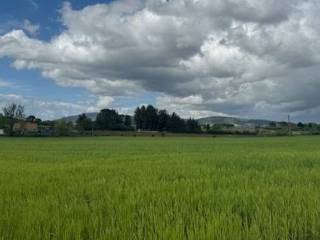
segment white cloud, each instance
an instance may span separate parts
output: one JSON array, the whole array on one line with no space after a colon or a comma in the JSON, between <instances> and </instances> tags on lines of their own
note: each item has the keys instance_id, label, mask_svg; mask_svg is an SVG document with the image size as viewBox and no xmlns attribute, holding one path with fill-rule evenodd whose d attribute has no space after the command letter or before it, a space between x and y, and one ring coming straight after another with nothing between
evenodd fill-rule
<instances>
[{"instance_id":1,"label":"white cloud","mask_svg":"<svg viewBox=\"0 0 320 240\"><path fill-rule=\"evenodd\" d=\"M102 109L104 109L110 107L110 104L115 100L111 97L107 96L100 96L96 104L96 106L97 110Z\"/></svg>"},{"instance_id":2,"label":"white cloud","mask_svg":"<svg viewBox=\"0 0 320 240\"><path fill-rule=\"evenodd\" d=\"M26 18L23 22L23 24L22 28L26 31L31 35L33 36L37 35L40 29L40 25L38 24L33 24L27 19Z\"/></svg>"},{"instance_id":3,"label":"white cloud","mask_svg":"<svg viewBox=\"0 0 320 240\"><path fill-rule=\"evenodd\" d=\"M99 110L98 106L93 101L81 102L74 103L61 101L50 101L37 98L30 96L25 96L14 94L0 94L0 111L4 107L12 103L20 104L25 106L25 111L27 115L31 114L43 119L44 120L50 120L60 118L65 116L76 115L82 113L90 112L94 112Z\"/></svg>"},{"instance_id":4,"label":"white cloud","mask_svg":"<svg viewBox=\"0 0 320 240\"><path fill-rule=\"evenodd\" d=\"M43 76L53 79L58 85L84 87L96 95L98 106L109 105L116 96L134 96L145 91L162 93L164 97L158 99L158 105L178 109L187 115L218 114L265 117L268 108L268 117L281 116L291 112L298 115L319 108L320 98L318 92L320 88L320 34L318 13L320 9L316 0L265 0L261 1L251 0L186 0L164 1L142 0L122 0L107 4L98 4L79 10L73 10L70 4L65 4L61 11L62 20L65 30L48 42L29 37L21 30L12 31L0 37L0 57L8 56L14 59L13 66L18 69L37 69Z\"/></svg>"}]
</instances>

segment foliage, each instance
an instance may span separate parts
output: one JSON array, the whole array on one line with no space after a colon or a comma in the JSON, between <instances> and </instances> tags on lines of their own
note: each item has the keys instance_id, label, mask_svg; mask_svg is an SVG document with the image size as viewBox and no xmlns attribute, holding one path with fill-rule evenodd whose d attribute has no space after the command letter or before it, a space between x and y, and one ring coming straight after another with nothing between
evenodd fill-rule
<instances>
[{"instance_id":1,"label":"foliage","mask_svg":"<svg viewBox=\"0 0 320 240\"><path fill-rule=\"evenodd\" d=\"M170 116L166 110L159 110L151 105L149 105L146 107L144 106L136 108L134 116L135 121L137 129L151 131L167 131L179 133L189 132L190 133L197 133L201 131L201 128L196 120L190 119L186 121L177 114L173 112Z\"/></svg>"},{"instance_id":2,"label":"foliage","mask_svg":"<svg viewBox=\"0 0 320 240\"><path fill-rule=\"evenodd\" d=\"M70 136L72 133L73 128L73 124L71 122L67 122L64 120L58 120L60 121L56 121L54 127L55 132L57 136Z\"/></svg>"},{"instance_id":3,"label":"foliage","mask_svg":"<svg viewBox=\"0 0 320 240\"><path fill-rule=\"evenodd\" d=\"M177 114L176 113L172 113L170 117L168 128L169 131L179 133L186 132L186 124L184 120Z\"/></svg>"},{"instance_id":4,"label":"foliage","mask_svg":"<svg viewBox=\"0 0 320 240\"><path fill-rule=\"evenodd\" d=\"M201 132L201 128L196 120L190 118L190 120L189 118L186 122L186 131L190 133L199 133Z\"/></svg>"},{"instance_id":5,"label":"foliage","mask_svg":"<svg viewBox=\"0 0 320 240\"><path fill-rule=\"evenodd\" d=\"M302 128L306 127L305 126L302 122L299 122L297 125L297 127Z\"/></svg>"},{"instance_id":6,"label":"foliage","mask_svg":"<svg viewBox=\"0 0 320 240\"><path fill-rule=\"evenodd\" d=\"M82 114L80 115L79 115L76 121L76 127L80 132L85 131L92 130L93 126L92 120L85 115L87 114Z\"/></svg>"},{"instance_id":7,"label":"foliage","mask_svg":"<svg viewBox=\"0 0 320 240\"><path fill-rule=\"evenodd\" d=\"M0 239L40 239L44 240L55 239L239 239L319 239L320 227L320 195L319 184L320 162L320 137L246 138L153 138L99 137L101 138L26 139L0 138Z\"/></svg>"},{"instance_id":8,"label":"foliage","mask_svg":"<svg viewBox=\"0 0 320 240\"><path fill-rule=\"evenodd\" d=\"M24 115L24 108L23 106L13 103L3 108L3 115L5 119L6 125L6 129L7 133L11 136L14 134L13 127L14 127L14 123L20 120L23 120L25 116Z\"/></svg>"},{"instance_id":9,"label":"foliage","mask_svg":"<svg viewBox=\"0 0 320 240\"><path fill-rule=\"evenodd\" d=\"M170 121L170 117L166 110L160 110L158 113L158 130L162 132L167 130L169 126Z\"/></svg>"},{"instance_id":10,"label":"foliage","mask_svg":"<svg viewBox=\"0 0 320 240\"><path fill-rule=\"evenodd\" d=\"M96 129L101 130L125 130L126 128L124 121L125 120L122 116L118 114L118 112L112 109L102 109L98 115L97 115L95 123Z\"/></svg>"},{"instance_id":11,"label":"foliage","mask_svg":"<svg viewBox=\"0 0 320 240\"><path fill-rule=\"evenodd\" d=\"M2 129L6 127L6 119L3 115L3 114L0 113L0 129Z\"/></svg>"},{"instance_id":12,"label":"foliage","mask_svg":"<svg viewBox=\"0 0 320 240\"><path fill-rule=\"evenodd\" d=\"M8 105L8 106L3 108L4 117L8 118L9 119L23 120L24 118L24 107L20 105L17 105L13 103L13 104Z\"/></svg>"},{"instance_id":13,"label":"foliage","mask_svg":"<svg viewBox=\"0 0 320 240\"><path fill-rule=\"evenodd\" d=\"M124 125L129 128L133 127L132 126L132 121L131 116L127 115L124 115L123 118Z\"/></svg>"},{"instance_id":14,"label":"foliage","mask_svg":"<svg viewBox=\"0 0 320 240\"><path fill-rule=\"evenodd\" d=\"M277 123L273 121L272 120L269 124L270 127L277 127Z\"/></svg>"}]
</instances>

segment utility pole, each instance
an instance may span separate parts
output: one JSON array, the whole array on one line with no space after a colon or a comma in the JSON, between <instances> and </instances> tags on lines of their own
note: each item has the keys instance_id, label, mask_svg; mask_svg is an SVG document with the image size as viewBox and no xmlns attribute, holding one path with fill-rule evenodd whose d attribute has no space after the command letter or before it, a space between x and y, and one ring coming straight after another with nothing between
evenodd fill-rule
<instances>
[{"instance_id":1,"label":"utility pole","mask_svg":"<svg viewBox=\"0 0 320 240\"><path fill-rule=\"evenodd\" d=\"M288 115L288 135L291 136L292 134L290 120L290 115Z\"/></svg>"}]
</instances>

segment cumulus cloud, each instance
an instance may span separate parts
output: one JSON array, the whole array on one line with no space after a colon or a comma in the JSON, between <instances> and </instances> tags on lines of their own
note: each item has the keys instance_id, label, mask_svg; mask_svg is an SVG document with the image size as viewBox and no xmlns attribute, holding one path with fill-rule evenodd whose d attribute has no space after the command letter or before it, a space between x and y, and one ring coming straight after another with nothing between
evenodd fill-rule
<instances>
[{"instance_id":1,"label":"cumulus cloud","mask_svg":"<svg viewBox=\"0 0 320 240\"><path fill-rule=\"evenodd\" d=\"M25 96L14 94L0 94L0 109L12 103L20 104L25 106L26 115L30 114L35 115L45 120L57 119L63 116L75 115L84 112L92 112L97 110L96 106L91 103L74 103L59 101L48 101L40 99L35 98L30 96Z\"/></svg>"},{"instance_id":2,"label":"cumulus cloud","mask_svg":"<svg viewBox=\"0 0 320 240\"><path fill-rule=\"evenodd\" d=\"M28 37L22 30L14 30L0 37L0 57L10 57L14 60L13 66L18 69L37 69L44 77L52 79L61 86L79 86L87 89L97 96L97 105L109 104L117 96L134 96L144 91L162 93L157 102L159 106L169 107L194 116L210 114L256 117L280 118L290 112L298 117L302 114L314 112L319 108L320 70L320 21L318 17L319 5L316 0L262 0L177 0L173 1L135 0L121 0L110 3L88 6L80 10L73 10L70 4L66 3L60 11L64 31L47 42Z\"/></svg>"},{"instance_id":3,"label":"cumulus cloud","mask_svg":"<svg viewBox=\"0 0 320 240\"><path fill-rule=\"evenodd\" d=\"M102 108L108 108L111 101L102 101L100 98L97 103L92 99L82 102L74 102L76 103L62 101L46 100L41 99L30 96L26 96L15 94L0 94L0 109L12 103L19 104L25 106L25 110L27 115L31 114L41 118L44 120L49 120L56 119L60 118L64 116L77 115L81 113L93 112L97 112Z\"/></svg>"},{"instance_id":4,"label":"cumulus cloud","mask_svg":"<svg viewBox=\"0 0 320 240\"><path fill-rule=\"evenodd\" d=\"M38 34L40 27L40 25L38 24L33 24L27 19L26 18L23 22L22 28L31 35L34 36Z\"/></svg>"}]
</instances>

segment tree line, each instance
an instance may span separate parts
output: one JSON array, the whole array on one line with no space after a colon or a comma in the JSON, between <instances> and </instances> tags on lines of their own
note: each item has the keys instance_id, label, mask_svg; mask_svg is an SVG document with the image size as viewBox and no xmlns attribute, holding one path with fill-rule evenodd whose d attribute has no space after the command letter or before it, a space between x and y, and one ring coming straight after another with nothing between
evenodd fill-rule
<instances>
[{"instance_id":1,"label":"tree line","mask_svg":"<svg viewBox=\"0 0 320 240\"><path fill-rule=\"evenodd\" d=\"M32 115L26 117L24 111L24 106L15 104L11 104L3 108L3 114L0 113L0 129L4 129L8 135L15 135L19 134L14 129L15 123L23 122L36 123L39 127L41 131L46 132L51 135L69 135L73 132L83 133L89 131L107 130L112 131L154 131L180 133L197 133L201 132L201 128L197 121L191 118L186 120L182 118L176 113L169 114L164 108L160 110L151 105L138 107L136 109L133 116L120 114L114 109L103 109L99 112L94 120L90 118L85 114L80 114L77 118L75 122L68 121L63 119L52 121L44 121Z\"/></svg>"},{"instance_id":2,"label":"tree line","mask_svg":"<svg viewBox=\"0 0 320 240\"><path fill-rule=\"evenodd\" d=\"M151 105L137 107L134 112L133 116L123 114L119 114L115 109L102 109L93 120L85 114L79 115L76 120L69 121L68 118L50 121L43 121L33 115L26 117L24 107L16 104L11 104L3 108L0 118L0 134L5 130L6 135L12 136L17 135L66 136L83 134L88 135L101 134L97 131L149 131L180 133L230 134L253 135L288 135L289 128L287 122L270 122L268 126L249 128L251 129L240 128L232 124L208 124L200 126L197 120L191 118L184 119L174 112L169 114L166 109L158 109ZM315 123L303 123L299 122L298 124L290 123L290 129L297 134L320 134L320 125ZM31 127L31 129L20 129L26 127Z\"/></svg>"},{"instance_id":3,"label":"tree line","mask_svg":"<svg viewBox=\"0 0 320 240\"><path fill-rule=\"evenodd\" d=\"M146 107L144 106L136 108L134 115L134 119L136 124L136 128L140 130L154 131L158 131L162 132L164 131L180 133L196 133L201 132L201 128L197 121L191 118L186 120L181 118L178 114L174 113L170 114L165 110L159 110L151 105L149 105Z\"/></svg>"},{"instance_id":4,"label":"tree line","mask_svg":"<svg viewBox=\"0 0 320 240\"><path fill-rule=\"evenodd\" d=\"M76 121L76 125L77 129L82 130L88 130L92 129L99 130L113 130L130 131L134 130L147 131L152 131L184 133L196 133L201 132L201 128L197 121L193 119L189 119L185 120L181 118L178 114L174 113L170 114L165 110L159 110L151 105L146 106L137 107L134 113L134 116L132 117L128 115L121 115L116 111L112 109L103 109L97 114L95 122L93 121L84 114L80 115Z\"/></svg>"}]
</instances>

